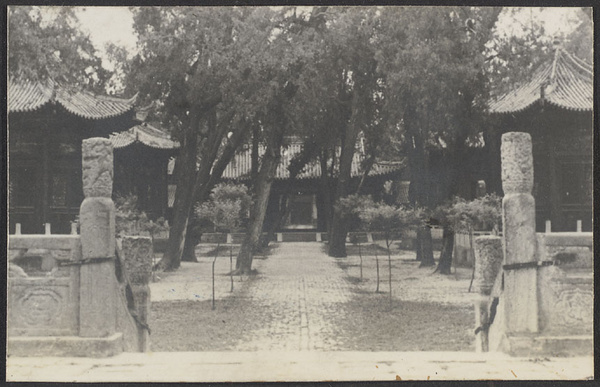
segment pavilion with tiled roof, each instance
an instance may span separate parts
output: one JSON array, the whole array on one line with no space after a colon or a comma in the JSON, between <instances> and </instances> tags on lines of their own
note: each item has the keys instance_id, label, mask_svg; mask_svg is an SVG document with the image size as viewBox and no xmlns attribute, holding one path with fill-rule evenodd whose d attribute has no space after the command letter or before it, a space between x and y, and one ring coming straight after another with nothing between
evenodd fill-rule
<instances>
[{"instance_id":1,"label":"pavilion with tiled roof","mask_svg":"<svg viewBox=\"0 0 600 387\"><path fill-rule=\"evenodd\" d=\"M148 123L140 123L125 131L111 134L109 138L113 144L115 157L115 186L119 188L119 193L130 193L136 195L138 199L137 204L152 218L164 217L168 219L172 202L169 206L169 176L168 171L169 159L176 154L180 146L179 142L172 140L168 133Z\"/></svg>"},{"instance_id":2,"label":"pavilion with tiled roof","mask_svg":"<svg viewBox=\"0 0 600 387\"><path fill-rule=\"evenodd\" d=\"M70 222L74 221L79 211L80 204L83 199L81 176L81 143L83 139L93 137L110 137L115 143L115 194L127 194L129 189L116 181L126 181L117 169L118 164L134 164L138 171L149 169L130 150L134 148L133 142L126 145L131 133L144 132L140 136L136 135L149 150L154 146L162 147L159 153L164 154L160 168L165 174L165 182L162 187L164 203L162 207L166 208L166 165L169 157L178 146L165 134L154 129L139 130L140 122L136 117L136 97L122 98L94 94L79 88L67 86L52 81L38 82L17 80L10 78L8 82L8 92L9 188L9 231L14 230L14 223L20 223L23 233L41 233L46 222L51 224L53 233L70 232Z\"/></svg>"},{"instance_id":3,"label":"pavilion with tiled roof","mask_svg":"<svg viewBox=\"0 0 600 387\"><path fill-rule=\"evenodd\" d=\"M492 164L495 168L495 182L496 190L500 190L499 140L502 133L510 131L522 131L530 133L532 137L534 158L534 196L536 200L537 228L542 232L546 220L551 220L552 231L575 231L578 219L582 221L584 230L591 230L592 212L593 104L593 66L558 46L552 58L538 67L528 80L490 102L489 107L490 112L497 122L492 155Z\"/></svg>"},{"instance_id":4,"label":"pavilion with tiled roof","mask_svg":"<svg viewBox=\"0 0 600 387\"><path fill-rule=\"evenodd\" d=\"M295 177L291 178L289 167L294 159L302 152L302 142L300 138L290 137L286 146L282 148L280 162L275 173L264 226L266 230L275 224L279 224L280 216L284 215L283 225L275 228L279 231L298 230L312 230L325 231L325 219L319 214L324 214L325 198L322 187L320 162L314 160L306 164ZM378 162L373 165L366 178L361 193L379 196L383 191L383 184L390 180L400 183L401 178L406 170L405 162ZM223 172L222 179L228 181L247 183L251 180L251 147L247 146L237 153L234 158ZM352 179L350 183L355 189L364 173L362 163L365 157L360 142L355 152L351 168ZM259 145L258 153L260 157L265 151L265 146ZM400 185L406 191L404 196L408 196L407 185Z\"/></svg>"},{"instance_id":5,"label":"pavilion with tiled roof","mask_svg":"<svg viewBox=\"0 0 600 387\"><path fill-rule=\"evenodd\" d=\"M223 179L228 180L245 180L250 179L251 171L251 149L248 147L237 154L223 172ZM290 178L290 174L289 167L293 159L301 153L302 149L302 141L295 141L284 147L281 155L281 159L274 176L275 180L285 180ZM368 176L375 176L392 174L402 170L406 166L401 162L376 162L369 172ZM308 163L294 178L301 180L310 179L316 179L321 177L321 167L319 162L316 160ZM351 167L351 177L357 177L362 176L363 172L361 164L365 157L363 152L359 150L354 155ZM259 155L262 156L266 150L262 143L259 147Z\"/></svg>"}]
</instances>

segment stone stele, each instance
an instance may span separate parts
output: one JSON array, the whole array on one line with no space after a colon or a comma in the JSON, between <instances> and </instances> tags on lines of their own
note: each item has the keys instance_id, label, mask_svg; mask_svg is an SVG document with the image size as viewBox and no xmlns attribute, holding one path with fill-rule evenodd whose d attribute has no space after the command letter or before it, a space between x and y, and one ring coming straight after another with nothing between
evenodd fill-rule
<instances>
[{"instance_id":1,"label":"stone stele","mask_svg":"<svg viewBox=\"0 0 600 387\"><path fill-rule=\"evenodd\" d=\"M528 133L516 132L509 132L502 135L501 154L501 164L502 186L505 194L516 193L531 193L533 188L534 176L531 137Z\"/></svg>"},{"instance_id":2,"label":"stone stele","mask_svg":"<svg viewBox=\"0 0 600 387\"><path fill-rule=\"evenodd\" d=\"M502 242L501 237L497 236L481 236L476 238L474 242L475 260L475 285L481 294L489 295L502 264L503 259Z\"/></svg>"},{"instance_id":3,"label":"stone stele","mask_svg":"<svg viewBox=\"0 0 600 387\"><path fill-rule=\"evenodd\" d=\"M152 274L152 269L153 247L151 238L140 236L125 236L122 240L122 249L125 267L128 277L132 284L148 284Z\"/></svg>"},{"instance_id":4,"label":"stone stele","mask_svg":"<svg viewBox=\"0 0 600 387\"><path fill-rule=\"evenodd\" d=\"M82 145L82 154L83 190L85 198L96 197L106 197L110 198L112 196L113 176L113 148L110 140L102 138L91 138L83 140Z\"/></svg>"}]
</instances>

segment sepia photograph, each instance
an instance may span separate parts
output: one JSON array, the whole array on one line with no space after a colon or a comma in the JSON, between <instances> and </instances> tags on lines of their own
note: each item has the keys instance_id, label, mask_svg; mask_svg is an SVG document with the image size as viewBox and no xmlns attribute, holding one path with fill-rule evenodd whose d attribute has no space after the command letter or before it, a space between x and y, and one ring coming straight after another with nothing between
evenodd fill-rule
<instances>
[{"instance_id":1,"label":"sepia photograph","mask_svg":"<svg viewBox=\"0 0 600 387\"><path fill-rule=\"evenodd\" d=\"M310 6L89 6L11 5L7 7L6 184L7 195L6 382L276 382L450 380L594 380L594 250L593 246L594 24L592 7L403 6L399 5L327 6L322 3Z\"/></svg>"}]
</instances>

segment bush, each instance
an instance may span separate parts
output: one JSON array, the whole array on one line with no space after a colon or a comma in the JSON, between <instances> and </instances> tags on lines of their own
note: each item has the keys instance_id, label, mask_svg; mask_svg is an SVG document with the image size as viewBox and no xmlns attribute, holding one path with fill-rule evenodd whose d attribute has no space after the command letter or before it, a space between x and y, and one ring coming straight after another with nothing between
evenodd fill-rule
<instances>
[{"instance_id":1,"label":"bush","mask_svg":"<svg viewBox=\"0 0 600 387\"><path fill-rule=\"evenodd\" d=\"M356 231L361 229L365 226L361 219L360 214L366 209L375 206L373 199L370 196L364 195L353 194L339 200L338 207L343 215L349 231Z\"/></svg>"},{"instance_id":2,"label":"bush","mask_svg":"<svg viewBox=\"0 0 600 387\"><path fill-rule=\"evenodd\" d=\"M458 232L468 232L473 229L486 230L498 230L501 226L501 198L495 194L488 194L482 197L478 198L471 201L467 201L461 198L455 197L452 204L443 209L444 214L443 216L453 229Z\"/></svg>"},{"instance_id":3,"label":"bush","mask_svg":"<svg viewBox=\"0 0 600 387\"><path fill-rule=\"evenodd\" d=\"M231 232L245 225L248 218L249 209L251 201L251 197L246 186L241 184L226 183L222 183L215 186L208 201L197 206L194 212L199 225L200 229L205 231L209 230L214 231Z\"/></svg>"},{"instance_id":4,"label":"bush","mask_svg":"<svg viewBox=\"0 0 600 387\"><path fill-rule=\"evenodd\" d=\"M140 211L137 205L137 197L134 195L129 195L125 196L120 196L115 199L115 210L116 232L117 236L129 235L130 236L145 235L153 237L158 232L168 231L168 224L164 218L159 218L155 221L150 220L144 211Z\"/></svg>"}]
</instances>

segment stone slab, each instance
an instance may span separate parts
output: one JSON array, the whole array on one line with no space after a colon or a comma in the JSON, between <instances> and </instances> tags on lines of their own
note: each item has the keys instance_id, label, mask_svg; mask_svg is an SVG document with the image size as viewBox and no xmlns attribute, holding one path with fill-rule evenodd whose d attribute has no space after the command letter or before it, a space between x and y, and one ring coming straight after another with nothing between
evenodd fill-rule
<instances>
[{"instance_id":1,"label":"stone slab","mask_svg":"<svg viewBox=\"0 0 600 387\"><path fill-rule=\"evenodd\" d=\"M77 335L78 313L78 300L77 287L72 278L53 278L17 278L9 280L8 325L8 333L12 336L39 336L43 335L56 336Z\"/></svg>"},{"instance_id":2,"label":"stone slab","mask_svg":"<svg viewBox=\"0 0 600 387\"><path fill-rule=\"evenodd\" d=\"M592 356L565 358L512 357L497 353L480 354L465 352L335 352L309 351L270 352L234 352L127 353L104 359L69 358L7 358L7 381L97 382L240 382L259 381L266 382L289 381L347 381L464 380L586 380L594 377L594 360Z\"/></svg>"},{"instance_id":3,"label":"stone slab","mask_svg":"<svg viewBox=\"0 0 600 387\"><path fill-rule=\"evenodd\" d=\"M123 352L123 337L121 333L116 333L112 335L104 338L85 338L73 336L55 337L9 337L7 341L7 352L10 357L16 356L21 357L43 357L47 356L70 357L88 357L99 358L113 356Z\"/></svg>"},{"instance_id":4,"label":"stone slab","mask_svg":"<svg viewBox=\"0 0 600 387\"><path fill-rule=\"evenodd\" d=\"M9 249L37 249L60 250L79 250L80 243L80 239L79 235L43 235L9 235Z\"/></svg>"},{"instance_id":5,"label":"stone slab","mask_svg":"<svg viewBox=\"0 0 600 387\"><path fill-rule=\"evenodd\" d=\"M593 336L508 336L508 353L513 356L537 356L560 357L589 356L593 356Z\"/></svg>"}]
</instances>

